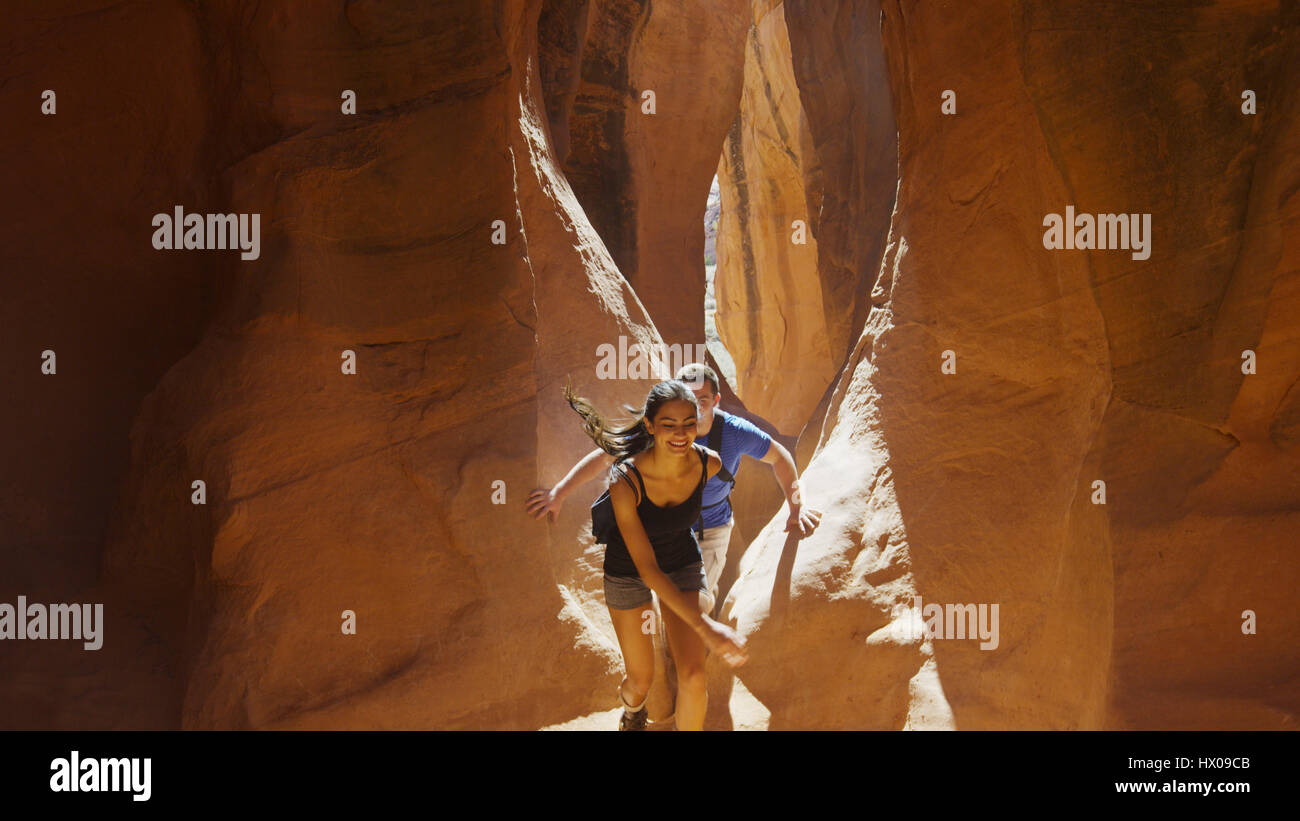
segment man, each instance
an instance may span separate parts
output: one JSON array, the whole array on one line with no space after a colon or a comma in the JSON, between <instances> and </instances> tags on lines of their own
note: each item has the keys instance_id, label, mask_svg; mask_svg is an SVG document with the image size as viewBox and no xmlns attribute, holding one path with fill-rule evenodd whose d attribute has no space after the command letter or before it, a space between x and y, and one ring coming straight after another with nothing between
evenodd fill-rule
<instances>
[{"instance_id":1,"label":"man","mask_svg":"<svg viewBox=\"0 0 1300 821\"><path fill-rule=\"evenodd\" d=\"M800 538L810 535L820 523L821 512L807 506L799 491L797 468L788 450L746 419L721 411L718 377L712 369L700 363L692 363L681 368L675 377L691 386L699 406L696 441L707 446L715 425L720 426L721 441L717 449L725 468L734 476L739 469L742 454L771 465L774 477L786 497L790 512L784 530L797 532ZM708 587L710 613L716 603L719 580L726 563L727 548L734 523L730 500L733 484L716 476L709 479L704 489L702 518L696 525ZM615 458L597 448L580 460L554 488L534 490L527 501L527 511L537 519L549 515L554 522L565 499L575 488L607 472Z\"/></svg>"}]
</instances>

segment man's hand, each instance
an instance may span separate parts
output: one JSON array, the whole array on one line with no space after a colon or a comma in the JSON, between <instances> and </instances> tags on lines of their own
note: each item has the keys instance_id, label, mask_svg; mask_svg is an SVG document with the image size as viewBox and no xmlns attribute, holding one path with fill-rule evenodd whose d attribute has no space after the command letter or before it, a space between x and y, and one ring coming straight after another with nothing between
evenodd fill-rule
<instances>
[{"instance_id":1,"label":"man's hand","mask_svg":"<svg viewBox=\"0 0 1300 821\"><path fill-rule=\"evenodd\" d=\"M554 523L557 519L564 500L562 496L557 495L554 489L537 488L531 493L526 504L526 510L536 520L548 515L550 522Z\"/></svg>"},{"instance_id":2,"label":"man's hand","mask_svg":"<svg viewBox=\"0 0 1300 821\"><path fill-rule=\"evenodd\" d=\"M761 460L771 465L774 476L786 497L790 508L790 513L783 531L794 533L803 538L813 534L820 521L822 512L804 505L804 501L795 463L789 452L777 440L772 440L766 453Z\"/></svg>"},{"instance_id":3,"label":"man's hand","mask_svg":"<svg viewBox=\"0 0 1300 821\"><path fill-rule=\"evenodd\" d=\"M791 506L791 512L784 528L784 532L797 532L801 539L811 535L819 524L822 515L821 511L801 505Z\"/></svg>"}]
</instances>

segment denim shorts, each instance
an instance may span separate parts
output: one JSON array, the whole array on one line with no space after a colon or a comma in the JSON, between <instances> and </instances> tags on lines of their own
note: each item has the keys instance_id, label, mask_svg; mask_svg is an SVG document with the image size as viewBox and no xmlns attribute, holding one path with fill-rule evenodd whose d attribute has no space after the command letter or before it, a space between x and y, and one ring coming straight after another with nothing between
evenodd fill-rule
<instances>
[{"instance_id":1,"label":"denim shorts","mask_svg":"<svg viewBox=\"0 0 1300 821\"><path fill-rule=\"evenodd\" d=\"M635 609L650 603L652 597L651 590L639 576L618 576L604 575L604 590L606 602L610 608L620 610ZM702 562L695 562L682 568L667 574L676 587L683 592L707 591L707 583Z\"/></svg>"}]
</instances>

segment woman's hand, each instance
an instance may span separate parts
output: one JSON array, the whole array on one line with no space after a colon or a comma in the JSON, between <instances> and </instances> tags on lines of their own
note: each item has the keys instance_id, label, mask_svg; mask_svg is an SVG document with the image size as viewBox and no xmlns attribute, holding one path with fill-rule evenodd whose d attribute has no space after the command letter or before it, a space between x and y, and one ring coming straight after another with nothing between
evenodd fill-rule
<instances>
[{"instance_id":1,"label":"woman's hand","mask_svg":"<svg viewBox=\"0 0 1300 821\"><path fill-rule=\"evenodd\" d=\"M698 631L705 643L709 651L718 655L731 667L741 666L747 659L747 651L745 647L745 639L729 626L716 621L705 615Z\"/></svg>"},{"instance_id":2,"label":"woman's hand","mask_svg":"<svg viewBox=\"0 0 1300 821\"><path fill-rule=\"evenodd\" d=\"M538 519L548 515L552 523L556 521L564 500L563 496L556 493L556 488L547 489L543 488L538 488L531 493L526 504L526 510L533 518Z\"/></svg>"}]
</instances>

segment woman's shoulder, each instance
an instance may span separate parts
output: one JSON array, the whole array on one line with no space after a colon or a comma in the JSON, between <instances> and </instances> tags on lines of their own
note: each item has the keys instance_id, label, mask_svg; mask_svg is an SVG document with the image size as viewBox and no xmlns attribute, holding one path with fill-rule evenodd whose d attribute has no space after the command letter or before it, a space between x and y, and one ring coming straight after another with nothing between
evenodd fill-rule
<instances>
[{"instance_id":1,"label":"woman's shoulder","mask_svg":"<svg viewBox=\"0 0 1300 821\"><path fill-rule=\"evenodd\" d=\"M695 443L695 447L703 463L707 464L707 475L711 477L718 472L722 465L720 455L706 446Z\"/></svg>"},{"instance_id":2,"label":"woman's shoulder","mask_svg":"<svg viewBox=\"0 0 1300 821\"><path fill-rule=\"evenodd\" d=\"M642 473L637 464L643 457L643 454L636 454L620 457L611 467L611 471L614 476L626 477L628 481L632 481L632 477L640 478Z\"/></svg>"},{"instance_id":3,"label":"woman's shoulder","mask_svg":"<svg viewBox=\"0 0 1300 821\"><path fill-rule=\"evenodd\" d=\"M635 468L631 466L631 459L621 460L611 467L611 479L608 490L612 501L624 498L629 499L634 504L640 504L640 493L637 486L639 477L635 473Z\"/></svg>"}]
</instances>

